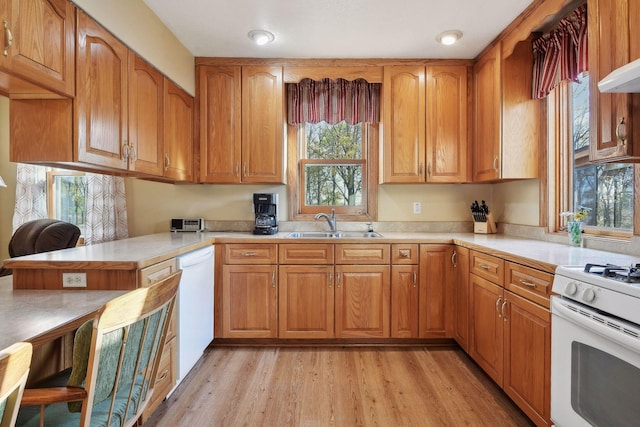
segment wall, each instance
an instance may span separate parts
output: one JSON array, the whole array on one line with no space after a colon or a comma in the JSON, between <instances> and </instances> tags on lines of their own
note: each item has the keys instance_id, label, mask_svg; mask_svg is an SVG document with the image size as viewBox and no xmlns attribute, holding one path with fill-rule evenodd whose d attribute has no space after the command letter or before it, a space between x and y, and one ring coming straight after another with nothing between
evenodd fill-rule
<instances>
[{"instance_id":1,"label":"wall","mask_svg":"<svg viewBox=\"0 0 640 427\"><path fill-rule=\"evenodd\" d=\"M8 98L0 96L0 174L8 187L0 187L0 260L8 258L8 244L12 234L12 225L13 213L15 202L15 191L16 163L9 163L9 102Z\"/></svg>"}]
</instances>

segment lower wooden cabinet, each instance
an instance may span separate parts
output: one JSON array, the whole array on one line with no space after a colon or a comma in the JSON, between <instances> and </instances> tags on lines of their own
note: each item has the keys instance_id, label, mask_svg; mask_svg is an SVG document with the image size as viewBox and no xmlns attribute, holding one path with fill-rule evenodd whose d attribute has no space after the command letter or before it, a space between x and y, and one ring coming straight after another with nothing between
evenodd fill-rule
<instances>
[{"instance_id":1,"label":"lower wooden cabinet","mask_svg":"<svg viewBox=\"0 0 640 427\"><path fill-rule=\"evenodd\" d=\"M447 245L425 244L420 246L420 254L419 331L419 338L447 338L452 336L454 316L453 305L453 297L454 271L452 262L454 245Z\"/></svg>"},{"instance_id":2,"label":"lower wooden cabinet","mask_svg":"<svg viewBox=\"0 0 640 427\"><path fill-rule=\"evenodd\" d=\"M277 304L277 265L244 265L223 265L222 277L223 307L223 338L276 338L278 333Z\"/></svg>"},{"instance_id":3,"label":"lower wooden cabinet","mask_svg":"<svg viewBox=\"0 0 640 427\"><path fill-rule=\"evenodd\" d=\"M550 426L550 371L551 339L551 316L548 309L524 298L474 274L470 274L470 335L469 354L486 372L538 426Z\"/></svg>"},{"instance_id":4,"label":"lower wooden cabinet","mask_svg":"<svg viewBox=\"0 0 640 427\"><path fill-rule=\"evenodd\" d=\"M391 268L391 337L396 338L418 338L419 301L419 269L418 265L393 265Z\"/></svg>"},{"instance_id":5,"label":"lower wooden cabinet","mask_svg":"<svg viewBox=\"0 0 640 427\"><path fill-rule=\"evenodd\" d=\"M469 249L458 246L455 250L453 266L455 270L454 299L454 308L455 316L453 332L453 336L457 343L467 352L469 352L469 317L470 297L469 274Z\"/></svg>"},{"instance_id":6,"label":"lower wooden cabinet","mask_svg":"<svg viewBox=\"0 0 640 427\"><path fill-rule=\"evenodd\" d=\"M335 270L336 277L335 314L335 330L337 338L386 338L390 336L390 265L336 265Z\"/></svg>"},{"instance_id":7,"label":"lower wooden cabinet","mask_svg":"<svg viewBox=\"0 0 640 427\"><path fill-rule=\"evenodd\" d=\"M334 305L333 266L321 265L309 265L305 266L291 265L284 265L279 267L279 338L334 338Z\"/></svg>"}]
</instances>

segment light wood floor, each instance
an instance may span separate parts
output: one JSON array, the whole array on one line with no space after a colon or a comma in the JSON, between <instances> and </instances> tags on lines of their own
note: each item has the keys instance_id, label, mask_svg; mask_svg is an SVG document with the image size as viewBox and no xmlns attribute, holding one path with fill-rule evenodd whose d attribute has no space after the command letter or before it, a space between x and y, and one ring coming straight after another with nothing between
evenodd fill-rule
<instances>
[{"instance_id":1,"label":"light wood floor","mask_svg":"<svg viewBox=\"0 0 640 427\"><path fill-rule=\"evenodd\" d=\"M206 350L205 355L169 399L164 401L144 426L305 426L532 426L530 422L498 387L458 348L392 347L329 347L323 348L219 347Z\"/></svg>"}]
</instances>

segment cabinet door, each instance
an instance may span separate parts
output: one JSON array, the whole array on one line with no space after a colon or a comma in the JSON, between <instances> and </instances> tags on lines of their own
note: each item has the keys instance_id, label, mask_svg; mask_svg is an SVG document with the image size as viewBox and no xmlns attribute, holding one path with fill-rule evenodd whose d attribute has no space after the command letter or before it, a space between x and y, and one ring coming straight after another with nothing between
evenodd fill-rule
<instances>
[{"instance_id":1,"label":"cabinet door","mask_svg":"<svg viewBox=\"0 0 640 427\"><path fill-rule=\"evenodd\" d=\"M475 182L494 180L500 178L501 154L500 150L501 142L501 108L500 104L501 90L500 81L501 83L500 63L501 59L500 44L498 44L479 59L474 68L475 106L475 127L473 171Z\"/></svg>"},{"instance_id":2,"label":"cabinet door","mask_svg":"<svg viewBox=\"0 0 640 427\"><path fill-rule=\"evenodd\" d=\"M504 294L508 309L503 319L505 328L504 337L504 380L503 389L530 418L538 425L550 425L550 402L551 316L549 310L505 290Z\"/></svg>"},{"instance_id":3,"label":"cabinet door","mask_svg":"<svg viewBox=\"0 0 640 427\"><path fill-rule=\"evenodd\" d=\"M282 67L254 66L242 67L242 182L251 183L283 183L284 146L283 93Z\"/></svg>"},{"instance_id":4,"label":"cabinet door","mask_svg":"<svg viewBox=\"0 0 640 427\"><path fill-rule=\"evenodd\" d=\"M198 69L199 87L200 131L200 152L201 160L200 181L208 183L239 183L241 179L240 173L241 159L241 66L223 66L219 67L203 66Z\"/></svg>"},{"instance_id":5,"label":"cabinet door","mask_svg":"<svg viewBox=\"0 0 640 427\"><path fill-rule=\"evenodd\" d=\"M193 98L172 82L165 78L164 83L164 153L164 176L170 178L181 181L193 181Z\"/></svg>"},{"instance_id":6,"label":"cabinet door","mask_svg":"<svg viewBox=\"0 0 640 427\"><path fill-rule=\"evenodd\" d=\"M393 265L391 268L391 337L396 338L418 338L418 316L419 296L418 279L419 269L417 265Z\"/></svg>"},{"instance_id":7,"label":"cabinet door","mask_svg":"<svg viewBox=\"0 0 640 427\"><path fill-rule=\"evenodd\" d=\"M77 93L75 100L75 109L77 152L77 161L119 169L128 169L127 154L127 62L128 50L125 45L85 14L78 10L77 46L76 57Z\"/></svg>"},{"instance_id":8,"label":"cabinet door","mask_svg":"<svg viewBox=\"0 0 640 427\"><path fill-rule=\"evenodd\" d=\"M420 338L452 337L454 315L453 308L453 289L454 273L452 261L453 251L453 245L420 245L420 271L419 334Z\"/></svg>"},{"instance_id":9,"label":"cabinet door","mask_svg":"<svg viewBox=\"0 0 640 427\"><path fill-rule=\"evenodd\" d=\"M383 149L383 183L425 183L425 69L421 66L386 66L384 70L384 76L383 118L384 122Z\"/></svg>"},{"instance_id":10,"label":"cabinet door","mask_svg":"<svg viewBox=\"0 0 640 427\"><path fill-rule=\"evenodd\" d=\"M72 3L66 0L3 0L0 4L0 22L4 23L1 37L4 54L0 56L0 66L32 82L64 95L73 96L74 92L75 22L75 9ZM12 35L12 44L7 39L8 33Z\"/></svg>"},{"instance_id":11,"label":"cabinet door","mask_svg":"<svg viewBox=\"0 0 640 427\"><path fill-rule=\"evenodd\" d=\"M455 272L454 301L455 310L454 333L454 338L463 349L468 353L469 351L469 307L470 292L469 281L469 249L459 246L455 248L455 260L454 264Z\"/></svg>"},{"instance_id":12,"label":"cabinet door","mask_svg":"<svg viewBox=\"0 0 640 427\"><path fill-rule=\"evenodd\" d=\"M426 70L427 76L427 111L426 140L427 182L441 183L462 182L467 180L468 163L467 158L468 130L470 128L467 115L469 95L467 91L468 69L465 65L459 66L428 66Z\"/></svg>"},{"instance_id":13,"label":"cabinet door","mask_svg":"<svg viewBox=\"0 0 640 427\"><path fill-rule=\"evenodd\" d=\"M635 0L588 0L588 6L590 99L590 160L624 160L631 157L640 158L640 125L637 121L640 102L640 94L612 93L600 93L596 84L615 69L640 57L640 31L637 24L640 20L640 4Z\"/></svg>"},{"instance_id":14,"label":"cabinet door","mask_svg":"<svg viewBox=\"0 0 640 427\"><path fill-rule=\"evenodd\" d=\"M222 289L223 295L223 338L277 338L277 266L271 265L223 265Z\"/></svg>"},{"instance_id":15,"label":"cabinet door","mask_svg":"<svg viewBox=\"0 0 640 427\"><path fill-rule=\"evenodd\" d=\"M333 266L289 266L279 266L279 338L332 338L334 334L334 305Z\"/></svg>"},{"instance_id":16,"label":"cabinet door","mask_svg":"<svg viewBox=\"0 0 640 427\"><path fill-rule=\"evenodd\" d=\"M470 355L500 387L503 383L503 318L502 314L504 301L502 288L474 274L470 274L470 323L471 327L470 340Z\"/></svg>"},{"instance_id":17,"label":"cabinet door","mask_svg":"<svg viewBox=\"0 0 640 427\"><path fill-rule=\"evenodd\" d=\"M128 89L129 103L128 107L129 113L129 127L128 131L130 170L161 177L163 173L163 78L161 73L137 55L130 51L129 56L129 85Z\"/></svg>"},{"instance_id":18,"label":"cabinet door","mask_svg":"<svg viewBox=\"0 0 640 427\"><path fill-rule=\"evenodd\" d=\"M335 317L336 338L388 338L390 334L390 267L381 265L357 266L337 265L335 269L336 278Z\"/></svg>"}]
</instances>

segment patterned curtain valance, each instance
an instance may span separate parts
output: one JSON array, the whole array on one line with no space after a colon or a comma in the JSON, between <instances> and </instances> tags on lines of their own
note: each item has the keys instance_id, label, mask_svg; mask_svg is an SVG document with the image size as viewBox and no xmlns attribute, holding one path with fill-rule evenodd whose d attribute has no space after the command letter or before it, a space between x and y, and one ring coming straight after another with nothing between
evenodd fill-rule
<instances>
[{"instance_id":1,"label":"patterned curtain valance","mask_svg":"<svg viewBox=\"0 0 640 427\"><path fill-rule=\"evenodd\" d=\"M579 74L588 69L587 5L583 4L559 22L555 29L534 40L533 45L534 62L533 67L533 97L537 99L546 97L561 81L566 80L576 81Z\"/></svg>"},{"instance_id":2,"label":"patterned curtain valance","mask_svg":"<svg viewBox=\"0 0 640 427\"><path fill-rule=\"evenodd\" d=\"M287 120L289 124L314 123L325 121L330 124L335 124L344 120L351 125L362 122L369 123L378 123L380 119L380 83L370 83L363 79L351 81L340 79L335 80L325 79L319 81L304 79L297 83L290 83L286 85L287 93Z\"/></svg>"}]
</instances>

